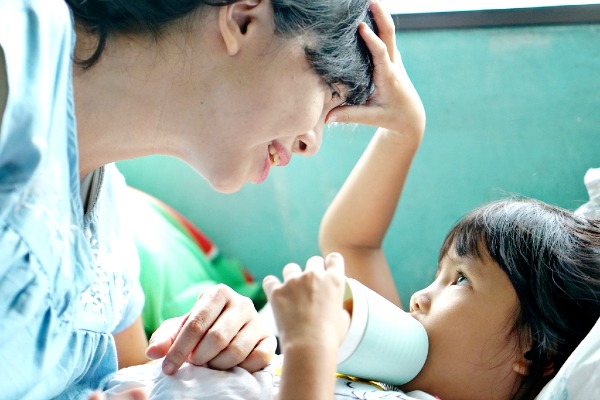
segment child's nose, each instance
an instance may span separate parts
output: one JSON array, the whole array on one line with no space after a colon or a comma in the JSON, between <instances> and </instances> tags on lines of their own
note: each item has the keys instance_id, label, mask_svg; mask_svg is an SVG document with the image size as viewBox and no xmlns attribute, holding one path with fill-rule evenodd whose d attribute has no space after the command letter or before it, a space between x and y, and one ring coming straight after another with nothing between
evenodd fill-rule
<instances>
[{"instance_id":1,"label":"child's nose","mask_svg":"<svg viewBox=\"0 0 600 400\"><path fill-rule=\"evenodd\" d=\"M410 303L410 312L427 312L429 308L431 302L429 297L424 290L422 290L415 293L411 296Z\"/></svg>"}]
</instances>

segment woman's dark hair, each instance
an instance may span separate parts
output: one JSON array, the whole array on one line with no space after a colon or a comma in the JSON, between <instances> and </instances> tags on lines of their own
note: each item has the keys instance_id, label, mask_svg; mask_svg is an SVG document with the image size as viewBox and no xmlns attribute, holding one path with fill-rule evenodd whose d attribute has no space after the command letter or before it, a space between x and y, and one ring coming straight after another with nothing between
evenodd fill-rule
<instances>
[{"instance_id":1,"label":"woman's dark hair","mask_svg":"<svg viewBox=\"0 0 600 400\"><path fill-rule=\"evenodd\" d=\"M367 0L271 0L274 12L275 34L283 38L308 37L311 44L304 48L307 58L312 67L325 81L329 85L340 85L346 89L346 104L360 104L365 102L373 90L373 67L370 53L357 31L358 24L363 21L375 30L374 24L368 11ZM98 44L94 52L88 59L76 61L85 68L93 66L100 58L111 35L134 33L146 33L157 39L167 25L184 18L206 6L222 6L234 3L239 0L65 0L71 9L76 22L98 38Z\"/></svg>"},{"instance_id":2,"label":"woman's dark hair","mask_svg":"<svg viewBox=\"0 0 600 400\"><path fill-rule=\"evenodd\" d=\"M530 362L528 372L515 392L514 399L534 399L541 389L557 372L600 317L600 220L590 220L576 215L572 212L534 200L521 198L497 201L472 211L449 232L440 251L440 260L452 248L461 257L490 258L504 270L515 289L520 302L513 331L520 338L525 338L528 350L524 357Z\"/></svg>"}]
</instances>

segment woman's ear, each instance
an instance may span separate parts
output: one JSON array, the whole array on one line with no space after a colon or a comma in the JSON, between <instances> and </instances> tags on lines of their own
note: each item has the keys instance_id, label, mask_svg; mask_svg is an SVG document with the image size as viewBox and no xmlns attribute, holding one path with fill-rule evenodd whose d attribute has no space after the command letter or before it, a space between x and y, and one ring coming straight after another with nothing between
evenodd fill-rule
<instances>
[{"instance_id":1,"label":"woman's ear","mask_svg":"<svg viewBox=\"0 0 600 400\"><path fill-rule=\"evenodd\" d=\"M259 24L264 23L273 24L273 16L270 0L241 0L234 3L220 7L218 15L218 27L229 56L235 56L256 32Z\"/></svg>"}]
</instances>

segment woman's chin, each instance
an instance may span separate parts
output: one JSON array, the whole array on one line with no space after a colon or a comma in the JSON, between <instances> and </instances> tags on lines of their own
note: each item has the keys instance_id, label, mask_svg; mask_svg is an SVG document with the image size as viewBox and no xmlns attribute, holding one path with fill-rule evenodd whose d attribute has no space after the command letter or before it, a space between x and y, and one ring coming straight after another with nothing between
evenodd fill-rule
<instances>
[{"instance_id":1,"label":"woman's chin","mask_svg":"<svg viewBox=\"0 0 600 400\"><path fill-rule=\"evenodd\" d=\"M212 179L207 181L213 189L217 192L225 194L229 194L237 192L243 187L246 182L239 180L222 180Z\"/></svg>"}]
</instances>

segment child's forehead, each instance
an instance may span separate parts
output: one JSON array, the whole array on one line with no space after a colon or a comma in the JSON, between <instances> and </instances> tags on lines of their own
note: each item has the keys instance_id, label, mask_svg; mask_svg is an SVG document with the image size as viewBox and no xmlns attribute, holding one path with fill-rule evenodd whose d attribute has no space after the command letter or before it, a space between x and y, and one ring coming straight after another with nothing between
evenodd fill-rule
<instances>
[{"instance_id":1,"label":"child's forehead","mask_svg":"<svg viewBox=\"0 0 600 400\"><path fill-rule=\"evenodd\" d=\"M459 269L459 268L465 272L483 277L486 271L489 267L490 263L497 264L488 256L484 258L477 254L459 255L454 248L454 246L450 246L448 250L441 258L437 268L436 276L445 268L455 269Z\"/></svg>"}]
</instances>

